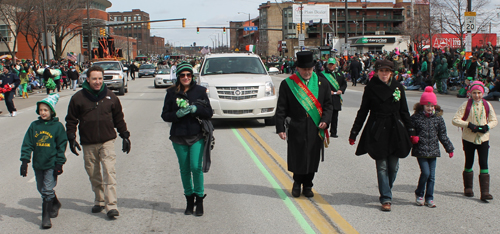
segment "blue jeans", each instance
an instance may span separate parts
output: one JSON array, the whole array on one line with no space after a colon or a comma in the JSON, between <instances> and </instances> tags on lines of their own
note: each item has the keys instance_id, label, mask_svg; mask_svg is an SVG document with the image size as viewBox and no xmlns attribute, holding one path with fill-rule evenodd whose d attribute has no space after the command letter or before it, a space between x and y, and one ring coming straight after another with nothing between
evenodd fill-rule
<instances>
[{"instance_id":1,"label":"blue jeans","mask_svg":"<svg viewBox=\"0 0 500 234\"><path fill-rule=\"evenodd\" d=\"M421 171L421 173L418 184L417 188L415 191L416 196L419 197L424 197L424 191L425 193L425 201L433 200L433 196L435 180L435 178L436 158L417 158Z\"/></svg>"},{"instance_id":2,"label":"blue jeans","mask_svg":"<svg viewBox=\"0 0 500 234\"><path fill-rule=\"evenodd\" d=\"M39 192L44 200L48 201L52 200L55 196L54 186L55 187L57 183L57 178L54 174L54 170L53 169L49 169L47 170L35 170L35 174L37 186L37 188Z\"/></svg>"},{"instance_id":3,"label":"blue jeans","mask_svg":"<svg viewBox=\"0 0 500 234\"><path fill-rule=\"evenodd\" d=\"M393 184L396 178L397 173L399 166L399 158L393 156L389 156L385 159L376 160L376 164L378 183L379 191L380 195L379 199L382 204L392 201L392 191Z\"/></svg>"},{"instance_id":4,"label":"blue jeans","mask_svg":"<svg viewBox=\"0 0 500 234\"><path fill-rule=\"evenodd\" d=\"M490 100L494 99L495 98L499 98L500 96L500 92L498 91L492 91L494 92L490 92L489 94L484 96L483 99Z\"/></svg>"},{"instance_id":5,"label":"blue jeans","mask_svg":"<svg viewBox=\"0 0 500 234\"><path fill-rule=\"evenodd\" d=\"M448 93L447 87L447 83L448 79L443 79L441 80L442 84L442 92L444 93Z\"/></svg>"}]
</instances>

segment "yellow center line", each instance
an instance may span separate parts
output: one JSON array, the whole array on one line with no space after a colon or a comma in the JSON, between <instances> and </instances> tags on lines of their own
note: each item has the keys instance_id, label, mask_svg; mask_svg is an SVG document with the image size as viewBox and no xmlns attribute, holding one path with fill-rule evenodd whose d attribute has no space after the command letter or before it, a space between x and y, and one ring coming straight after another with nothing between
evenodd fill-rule
<instances>
[{"instance_id":1,"label":"yellow center line","mask_svg":"<svg viewBox=\"0 0 500 234\"><path fill-rule=\"evenodd\" d=\"M276 177L285 188L292 188L292 183L288 176L283 171L268 155L254 140L244 129L237 129L240 133L247 142L255 151ZM332 225L325 218L314 205L308 199L303 197L295 198L295 200L300 207L309 218L311 221L321 233L338 233Z\"/></svg>"},{"instance_id":2,"label":"yellow center line","mask_svg":"<svg viewBox=\"0 0 500 234\"><path fill-rule=\"evenodd\" d=\"M312 198L315 202L317 206L323 210L323 211L334 223L343 233L360 233L350 225L331 205L320 195L313 189L315 196ZM261 138L258 135L253 129L249 128L247 130L257 141L274 159L283 169L287 168L285 160L281 157ZM288 178L288 185L282 182L282 184L288 188L291 188L291 182ZM291 178L292 174L288 170L287 172ZM284 172L281 170L282 174Z\"/></svg>"}]
</instances>

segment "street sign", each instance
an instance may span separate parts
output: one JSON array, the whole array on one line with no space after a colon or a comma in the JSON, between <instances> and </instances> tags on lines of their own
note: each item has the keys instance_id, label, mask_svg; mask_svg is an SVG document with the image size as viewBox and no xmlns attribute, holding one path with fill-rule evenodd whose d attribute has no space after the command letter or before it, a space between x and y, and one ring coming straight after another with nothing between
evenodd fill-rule
<instances>
[{"instance_id":1,"label":"street sign","mask_svg":"<svg viewBox=\"0 0 500 234\"><path fill-rule=\"evenodd\" d=\"M305 40L305 34L299 34L299 38L298 36L300 42L301 39L302 41Z\"/></svg>"},{"instance_id":2,"label":"street sign","mask_svg":"<svg viewBox=\"0 0 500 234\"><path fill-rule=\"evenodd\" d=\"M465 19L465 28L467 32L472 32L470 31L476 30L476 12L466 12L464 13Z\"/></svg>"},{"instance_id":3,"label":"street sign","mask_svg":"<svg viewBox=\"0 0 500 234\"><path fill-rule=\"evenodd\" d=\"M304 43L304 41L303 40L299 40L299 46L301 47L305 46Z\"/></svg>"},{"instance_id":4,"label":"street sign","mask_svg":"<svg viewBox=\"0 0 500 234\"><path fill-rule=\"evenodd\" d=\"M472 52L472 33L467 33L466 37L465 46L465 51L468 52Z\"/></svg>"},{"instance_id":5,"label":"street sign","mask_svg":"<svg viewBox=\"0 0 500 234\"><path fill-rule=\"evenodd\" d=\"M256 26L246 26L248 27L244 27L244 31L257 31L258 29L258 27Z\"/></svg>"}]
</instances>

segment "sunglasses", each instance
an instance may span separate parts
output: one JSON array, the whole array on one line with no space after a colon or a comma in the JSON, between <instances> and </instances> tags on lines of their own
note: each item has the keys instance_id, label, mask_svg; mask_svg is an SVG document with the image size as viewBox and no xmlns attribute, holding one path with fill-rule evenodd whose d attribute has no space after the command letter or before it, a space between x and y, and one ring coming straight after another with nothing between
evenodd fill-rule
<instances>
[{"instance_id":1,"label":"sunglasses","mask_svg":"<svg viewBox=\"0 0 500 234\"><path fill-rule=\"evenodd\" d=\"M177 75L180 77L178 78L188 77L186 78L191 78L192 76L192 74L190 73L183 73L185 74L181 74Z\"/></svg>"}]
</instances>

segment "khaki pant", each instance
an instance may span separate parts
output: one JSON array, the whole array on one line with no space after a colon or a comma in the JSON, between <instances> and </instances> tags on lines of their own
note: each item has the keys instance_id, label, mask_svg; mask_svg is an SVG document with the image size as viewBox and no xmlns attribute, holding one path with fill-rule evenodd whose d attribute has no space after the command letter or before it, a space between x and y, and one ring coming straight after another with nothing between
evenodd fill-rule
<instances>
[{"instance_id":1,"label":"khaki pant","mask_svg":"<svg viewBox=\"0 0 500 234\"><path fill-rule=\"evenodd\" d=\"M117 209L116 180L116 172L115 170L116 156L114 148L114 139L104 143L87 145L83 145L85 167L95 195L95 205L104 206L106 207L106 212L113 209ZM101 175L101 164L103 169Z\"/></svg>"}]
</instances>

